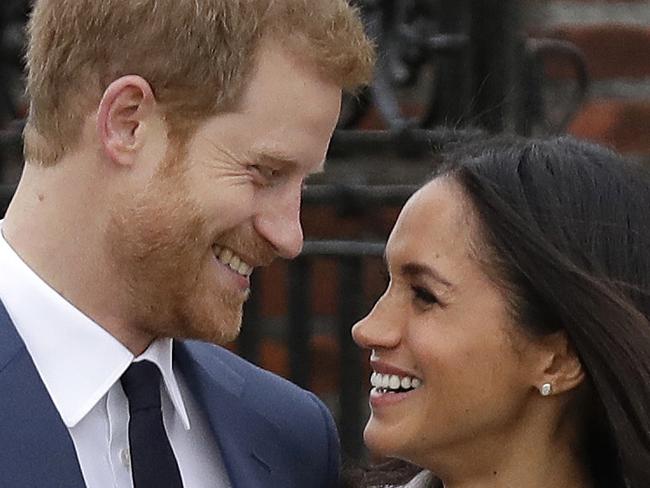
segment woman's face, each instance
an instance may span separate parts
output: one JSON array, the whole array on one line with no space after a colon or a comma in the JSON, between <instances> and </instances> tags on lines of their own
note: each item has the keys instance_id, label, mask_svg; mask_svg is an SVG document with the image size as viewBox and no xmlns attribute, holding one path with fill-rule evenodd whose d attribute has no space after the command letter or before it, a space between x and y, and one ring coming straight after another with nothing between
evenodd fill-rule
<instances>
[{"instance_id":1,"label":"woman's face","mask_svg":"<svg viewBox=\"0 0 650 488\"><path fill-rule=\"evenodd\" d=\"M447 178L441 178L428 184L411 198L402 211L387 243L386 258L390 279L388 288L368 316L354 326L353 335L358 345L372 350L373 388L370 395L371 413L364 435L367 446L377 454L405 459L423 466L433 457L467 448L468 452L488 446L496 447L517 427L528 398L535 393L534 384L530 382L533 358L527 354L530 343L513 324L504 295L487 276L475 257L470 240L479 246L474 218L458 184ZM386 391L398 385L397 393Z\"/></svg>"}]
</instances>

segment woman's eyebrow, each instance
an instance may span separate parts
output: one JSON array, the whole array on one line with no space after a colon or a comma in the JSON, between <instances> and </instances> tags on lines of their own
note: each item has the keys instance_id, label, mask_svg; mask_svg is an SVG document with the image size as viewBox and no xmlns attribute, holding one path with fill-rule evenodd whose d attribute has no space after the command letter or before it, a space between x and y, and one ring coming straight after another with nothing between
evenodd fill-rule
<instances>
[{"instance_id":1,"label":"woman's eyebrow","mask_svg":"<svg viewBox=\"0 0 650 488\"><path fill-rule=\"evenodd\" d=\"M400 274L413 278L422 277L422 276L427 277L436 281L448 288L453 288L454 286L451 282L444 278L440 272L431 266L415 262L408 262L400 266Z\"/></svg>"},{"instance_id":2,"label":"woman's eyebrow","mask_svg":"<svg viewBox=\"0 0 650 488\"><path fill-rule=\"evenodd\" d=\"M399 266L399 270L400 274L408 277L415 278L423 276L430 278L438 282L448 288L453 289L454 285L441 274L438 270L431 266L416 262L408 262ZM387 252L385 250L382 256L384 266L386 270L389 270Z\"/></svg>"}]
</instances>

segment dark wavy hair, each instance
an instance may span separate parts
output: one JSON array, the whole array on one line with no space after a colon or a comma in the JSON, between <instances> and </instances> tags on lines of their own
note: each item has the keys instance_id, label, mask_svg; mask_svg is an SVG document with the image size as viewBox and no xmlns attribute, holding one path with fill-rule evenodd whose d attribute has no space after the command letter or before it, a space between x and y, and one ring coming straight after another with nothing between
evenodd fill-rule
<instances>
[{"instance_id":1,"label":"dark wavy hair","mask_svg":"<svg viewBox=\"0 0 650 488\"><path fill-rule=\"evenodd\" d=\"M584 462L599 488L647 488L650 481L650 169L642 164L627 161L610 150L568 137L545 139L527 139L513 136L502 136L455 147L448 151L434 178L448 177L459 183L478 216L480 245L488 274L508 295L514 320L528 333L537 337L564 330L578 354L587 376L588 397L581 415L581 450ZM383 486L384 473L392 472L390 483L407 481L412 474L404 463L396 462L357 476L356 486Z\"/></svg>"}]
</instances>

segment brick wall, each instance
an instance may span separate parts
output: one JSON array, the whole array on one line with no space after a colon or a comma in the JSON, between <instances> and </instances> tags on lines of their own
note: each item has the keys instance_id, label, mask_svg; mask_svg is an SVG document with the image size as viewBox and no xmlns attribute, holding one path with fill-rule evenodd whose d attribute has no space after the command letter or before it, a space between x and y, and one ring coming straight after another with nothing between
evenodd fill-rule
<instances>
[{"instance_id":1,"label":"brick wall","mask_svg":"<svg viewBox=\"0 0 650 488\"><path fill-rule=\"evenodd\" d=\"M575 135L611 146L631 157L650 161L650 2L637 0L617 1L592 0L570 1L529 1L527 24L530 31L540 35L571 41L579 47L584 54L592 81L588 99L570 124L568 131ZM547 62L547 73L560 84L565 83L570 74L560 59Z\"/></svg>"}]
</instances>

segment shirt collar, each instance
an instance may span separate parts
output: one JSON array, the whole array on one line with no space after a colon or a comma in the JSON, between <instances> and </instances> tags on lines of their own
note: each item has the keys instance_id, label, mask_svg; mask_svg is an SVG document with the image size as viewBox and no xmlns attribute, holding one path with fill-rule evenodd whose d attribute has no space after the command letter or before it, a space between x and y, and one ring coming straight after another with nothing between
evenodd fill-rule
<instances>
[{"instance_id":1,"label":"shirt collar","mask_svg":"<svg viewBox=\"0 0 650 488\"><path fill-rule=\"evenodd\" d=\"M137 358L123 345L104 329L75 307L46 283L21 259L1 234L2 221L0 221L0 297L25 345L65 425L70 428L83 419L121 376L132 362L147 359L156 364L160 370L166 390L187 431L190 427L189 419L172 366L173 339L165 338L157 339Z\"/></svg>"},{"instance_id":2,"label":"shirt collar","mask_svg":"<svg viewBox=\"0 0 650 488\"><path fill-rule=\"evenodd\" d=\"M174 406L179 415L186 431L190 429L190 424L179 386L173 371L173 340L170 338L160 338L155 341L139 356L134 359L134 361L148 360L156 364L161 373L165 387Z\"/></svg>"}]
</instances>

